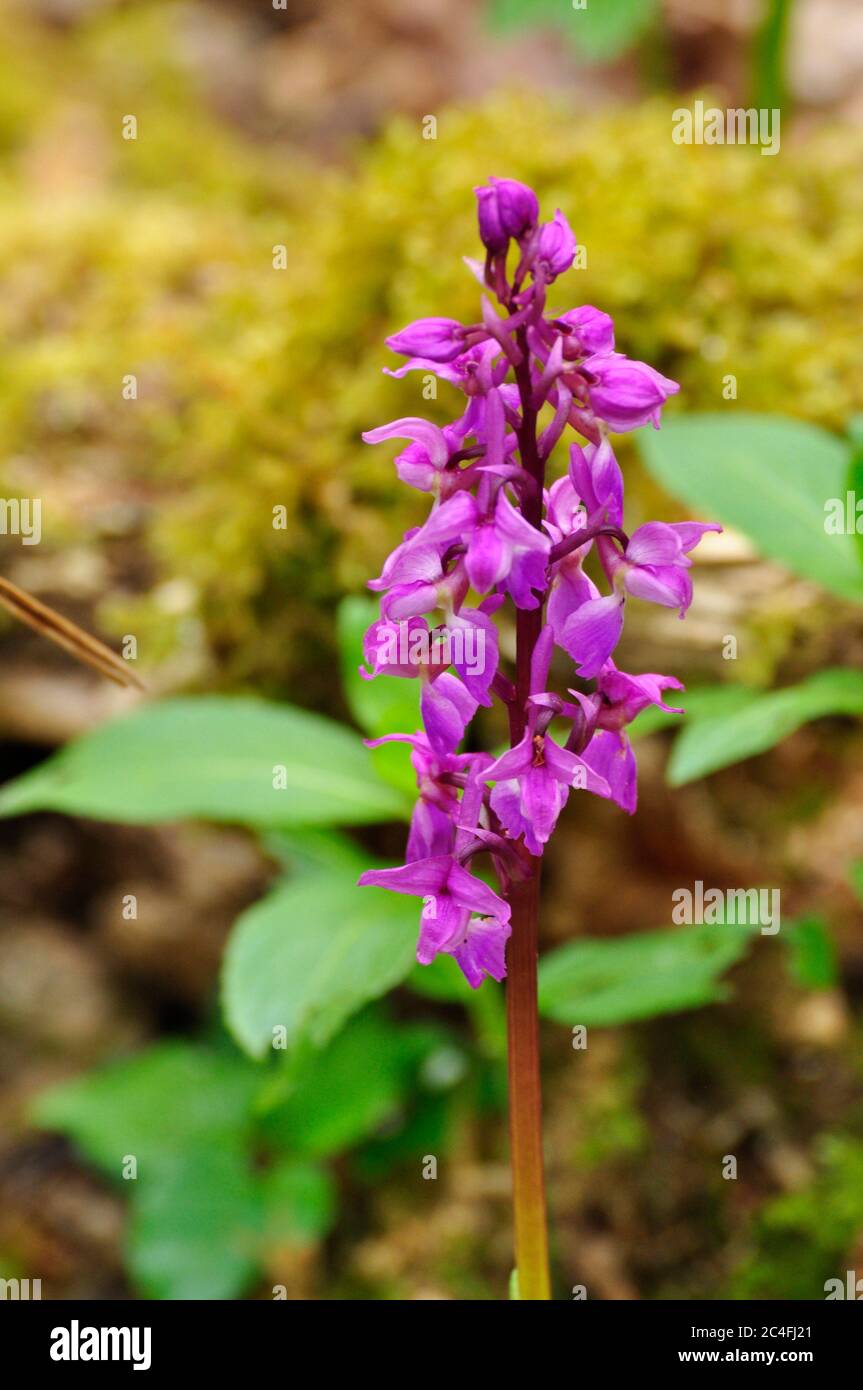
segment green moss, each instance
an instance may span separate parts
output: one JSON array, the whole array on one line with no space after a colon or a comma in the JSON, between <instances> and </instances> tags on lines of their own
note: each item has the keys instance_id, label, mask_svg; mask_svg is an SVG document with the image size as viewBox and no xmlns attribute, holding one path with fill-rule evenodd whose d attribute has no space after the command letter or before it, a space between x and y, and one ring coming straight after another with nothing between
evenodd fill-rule
<instances>
[{"instance_id":1,"label":"green moss","mask_svg":"<svg viewBox=\"0 0 863 1390\"><path fill-rule=\"evenodd\" d=\"M757 1213L752 1234L752 1251L737 1271L727 1296L742 1299L824 1299L826 1280L839 1279L844 1286L846 1271L854 1261L854 1243L863 1222L863 1142L857 1137L828 1134L820 1142L820 1169L814 1182L801 1191L789 1193L770 1201Z\"/></svg>"},{"instance_id":2,"label":"green moss","mask_svg":"<svg viewBox=\"0 0 863 1390\"><path fill-rule=\"evenodd\" d=\"M545 207L563 206L587 249L588 265L555 286L554 303L596 302L616 315L620 347L682 380L679 404L690 410L718 406L725 373L736 374L741 408L784 411L838 428L863 403L855 346L863 303L863 188L858 177L863 133L826 131L772 161L738 148L675 146L666 101L597 116L525 94L504 93L480 106L440 112L437 141L423 141L418 123L395 121L347 173L313 173L299 161L245 142L213 118L178 59L173 6L141 5L90 21L73 39L8 33L14 79L0 97L0 149L8 155L0 186L0 272L12 286L0 305L0 453L18 462L5 487L38 477L49 544L101 536L119 502L136 510L153 579L184 578L188 602L182 623L160 602L113 594L107 611L115 628L148 637L141 661L187 639L191 622L223 664L224 680L284 690L301 699L328 698L333 606L343 593L357 591L425 504L396 483L389 449L363 447L358 434L372 424L426 408L418 374L397 384L383 375L384 335L420 313L476 316L477 286L460 261L477 250L471 186L491 173L508 173L534 183ZM120 118L131 111L140 119L138 141L120 139ZM458 405L444 385L434 410L443 421ZM121 399L122 377L138 376L138 400ZM99 485L83 504L76 481L84 474ZM288 269L273 269L272 247L288 247ZM286 529L272 528L274 506L286 507ZM307 685L317 663L319 687Z\"/></svg>"}]
</instances>

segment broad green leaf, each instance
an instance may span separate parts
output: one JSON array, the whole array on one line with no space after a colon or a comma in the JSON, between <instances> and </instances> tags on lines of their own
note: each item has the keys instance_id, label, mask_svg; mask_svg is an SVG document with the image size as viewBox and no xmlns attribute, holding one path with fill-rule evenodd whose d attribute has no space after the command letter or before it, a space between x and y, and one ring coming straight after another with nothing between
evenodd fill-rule
<instances>
[{"instance_id":1,"label":"broad green leaf","mask_svg":"<svg viewBox=\"0 0 863 1390\"><path fill-rule=\"evenodd\" d=\"M379 602L361 597L349 597L340 604L338 615L338 629L343 687L351 714L369 737L376 738L391 733L412 733L422 727L419 709L420 681L390 676L379 676L372 680L364 680L358 672L363 659L362 636L379 615ZM373 765L383 779L413 798L416 794L416 779L411 765L409 745L387 744L371 751Z\"/></svg>"},{"instance_id":2,"label":"broad green leaf","mask_svg":"<svg viewBox=\"0 0 863 1390\"><path fill-rule=\"evenodd\" d=\"M827 534L825 506L833 499L845 499L849 460L849 444L814 426L787 418L743 413L709 414L668 419L659 432L641 430L639 442L648 471L672 494L688 504L701 519L719 521L745 533L765 556L783 564L791 571L844 598L863 602L863 576L852 536Z\"/></svg>"},{"instance_id":3,"label":"broad green leaf","mask_svg":"<svg viewBox=\"0 0 863 1390\"><path fill-rule=\"evenodd\" d=\"M409 1046L409 1030L400 1030L374 1014L367 1012L352 1020L324 1049L305 1058L289 1097L267 1115L264 1122L267 1135L296 1153L318 1157L344 1150L372 1134L395 1110L405 1090L409 1068L415 1060L413 1048ZM401 1032L408 1034L402 1046Z\"/></svg>"},{"instance_id":4,"label":"broad green leaf","mask_svg":"<svg viewBox=\"0 0 863 1390\"><path fill-rule=\"evenodd\" d=\"M259 1217L259 1200L248 1154L253 1102L260 1085L260 1070L239 1056L189 1044L170 1042L39 1095L31 1109L35 1124L67 1133L93 1162L121 1184L132 1205L128 1241L130 1271L142 1292L150 1297L177 1299L231 1298L240 1293L253 1272ZM126 1170L130 1158L137 1160L134 1178Z\"/></svg>"},{"instance_id":5,"label":"broad green leaf","mask_svg":"<svg viewBox=\"0 0 863 1390\"><path fill-rule=\"evenodd\" d=\"M274 1029L283 1029L289 1047L305 1037L319 1047L363 1004L385 992L404 979L413 964L418 921L418 901L377 888L356 886L357 872L334 867L318 874L309 873L281 885L238 918L225 953L222 978L222 993L226 1022L237 1040L252 1056L263 1057L273 1048Z\"/></svg>"},{"instance_id":6,"label":"broad green leaf","mask_svg":"<svg viewBox=\"0 0 863 1390\"><path fill-rule=\"evenodd\" d=\"M276 1162L261 1178L263 1205L263 1237L265 1245L304 1245L316 1242L325 1236L333 1224L336 1212L337 1196L333 1180L325 1168L303 1159L288 1157Z\"/></svg>"},{"instance_id":7,"label":"broad green leaf","mask_svg":"<svg viewBox=\"0 0 863 1390\"><path fill-rule=\"evenodd\" d=\"M805 987L813 989L825 989L835 985L837 978L837 959L835 946L829 930L823 920L813 916L783 926L781 935L790 953L789 968L794 979Z\"/></svg>"},{"instance_id":8,"label":"broad green leaf","mask_svg":"<svg viewBox=\"0 0 863 1390\"><path fill-rule=\"evenodd\" d=\"M254 1274L261 1221L260 1190L243 1149L229 1136L219 1143L184 1144L162 1158L158 1171L141 1173L136 1183L127 1241L130 1268L136 1284L147 1297L168 1300L223 1300L237 1297Z\"/></svg>"},{"instance_id":9,"label":"broad green leaf","mask_svg":"<svg viewBox=\"0 0 863 1390\"><path fill-rule=\"evenodd\" d=\"M66 1133L92 1162L119 1181L126 1156L136 1158L139 1176L187 1142L219 1141L248 1131L253 1100L261 1079L257 1069L240 1056L204 1047L175 1042L166 1043L39 1094L30 1109L34 1124Z\"/></svg>"},{"instance_id":10,"label":"broad green leaf","mask_svg":"<svg viewBox=\"0 0 863 1390\"><path fill-rule=\"evenodd\" d=\"M539 969L539 1005L542 1015L568 1025L611 1026L700 1006L725 998L726 991L718 979L728 967L743 956L753 938L752 932L735 925L691 926L635 934L617 939L585 939L562 946L542 958Z\"/></svg>"},{"instance_id":11,"label":"broad green leaf","mask_svg":"<svg viewBox=\"0 0 863 1390\"><path fill-rule=\"evenodd\" d=\"M829 715L863 715L863 670L832 669L817 673L798 685L753 698L744 708L696 721L684 729L674 745L667 773L670 784L677 786L768 750L810 720Z\"/></svg>"},{"instance_id":12,"label":"broad green leaf","mask_svg":"<svg viewBox=\"0 0 863 1390\"><path fill-rule=\"evenodd\" d=\"M0 791L0 815L8 816L46 809L129 823L168 821L189 817L266 827L295 825L358 824L401 817L405 806L397 793L380 782L358 735L319 715L250 698L203 696L181 698L150 705L90 732ZM274 786L283 767L285 787Z\"/></svg>"},{"instance_id":13,"label":"broad green leaf","mask_svg":"<svg viewBox=\"0 0 863 1390\"><path fill-rule=\"evenodd\" d=\"M300 826L294 829L269 831L260 836L261 847L264 851L294 875L308 872L317 874L332 869L359 875L368 865L368 856L359 845L346 835L329 828Z\"/></svg>"}]
</instances>

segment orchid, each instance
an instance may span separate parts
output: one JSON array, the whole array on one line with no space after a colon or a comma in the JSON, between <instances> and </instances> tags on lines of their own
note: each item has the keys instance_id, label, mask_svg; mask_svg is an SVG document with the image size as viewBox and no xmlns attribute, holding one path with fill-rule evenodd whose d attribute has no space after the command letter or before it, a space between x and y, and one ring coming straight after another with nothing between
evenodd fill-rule
<instances>
[{"instance_id":1,"label":"orchid","mask_svg":"<svg viewBox=\"0 0 863 1390\"><path fill-rule=\"evenodd\" d=\"M378 741L405 741L410 747L419 790L403 866L365 872L359 882L421 898L417 959L427 965L440 954L453 956L472 988L508 975L511 1115L518 1271L522 1297L548 1297L536 1041L536 952L541 858L571 795L599 796L635 813L638 768L625 728L649 705L677 712L663 697L682 686L672 675L629 675L613 663L630 597L686 612L692 600L691 552L714 523L648 521L629 535L624 531L624 481L609 435L650 424L658 428L664 403L680 389L673 380L617 351L611 317L591 304L550 313L546 297L575 259L576 239L562 211L542 224L535 192L515 179L493 179L475 190L484 262L466 260L485 290L473 324L442 317L422 317L386 340L405 364L384 370L396 378L423 369L463 394L462 410L445 426L412 415L364 432L366 442L406 441L394 461L400 479L432 498L426 521L405 534L369 587L380 595L380 620L365 634L363 675L420 679L421 730L397 731ZM497 702L506 709L511 747L498 757L459 749L478 708ZM515 616L516 656L514 677L501 670L496 614ZM571 428L569 468L552 483L545 480L553 451ZM478 876L473 860L488 854L500 893ZM563 695L550 687L555 655L564 673ZM572 688L574 676L594 689Z\"/></svg>"}]
</instances>

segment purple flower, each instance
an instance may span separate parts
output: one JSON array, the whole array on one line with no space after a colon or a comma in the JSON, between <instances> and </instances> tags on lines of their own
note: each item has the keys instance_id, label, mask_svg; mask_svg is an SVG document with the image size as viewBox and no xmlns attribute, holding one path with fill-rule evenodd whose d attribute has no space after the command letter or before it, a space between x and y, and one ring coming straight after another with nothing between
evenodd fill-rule
<instances>
[{"instance_id":1,"label":"purple flower","mask_svg":"<svg viewBox=\"0 0 863 1390\"><path fill-rule=\"evenodd\" d=\"M449 362L465 351L464 328L457 320L439 317L429 317L414 321L397 333L385 339L387 346L397 353L410 357L423 357L439 363Z\"/></svg>"},{"instance_id":2,"label":"purple flower","mask_svg":"<svg viewBox=\"0 0 863 1390\"><path fill-rule=\"evenodd\" d=\"M594 414L605 422L614 432L625 432L650 422L658 429L661 407L668 398L679 391L679 384L666 377L645 363L631 360L621 354L614 352L589 357L580 368L587 380L590 404Z\"/></svg>"},{"instance_id":3,"label":"purple flower","mask_svg":"<svg viewBox=\"0 0 863 1390\"><path fill-rule=\"evenodd\" d=\"M623 520L623 476L610 444L606 438L597 445L589 444L583 448L577 444L571 445L569 475L576 492L584 502L591 521L602 519L614 526L621 527Z\"/></svg>"},{"instance_id":4,"label":"purple flower","mask_svg":"<svg viewBox=\"0 0 863 1390\"><path fill-rule=\"evenodd\" d=\"M488 599L477 609L463 609L450 613L445 626L451 662L471 696L480 704L490 706L492 702L489 691L499 665L497 627L489 615L503 600L501 596Z\"/></svg>"},{"instance_id":5,"label":"purple flower","mask_svg":"<svg viewBox=\"0 0 863 1390\"><path fill-rule=\"evenodd\" d=\"M562 212L558 209L555 214L553 221L542 225L539 232L534 268L541 267L545 282L549 283L570 268L574 259L577 246L576 238Z\"/></svg>"},{"instance_id":6,"label":"purple flower","mask_svg":"<svg viewBox=\"0 0 863 1390\"><path fill-rule=\"evenodd\" d=\"M424 733L410 734L393 734L365 742L370 749L391 742L405 742L411 747L411 761L416 775L419 795L413 810L406 849L406 862L450 853L453 849L459 808L459 785L466 782L471 768L486 760L484 755L441 753L435 751Z\"/></svg>"},{"instance_id":7,"label":"purple flower","mask_svg":"<svg viewBox=\"0 0 863 1390\"><path fill-rule=\"evenodd\" d=\"M539 603L532 589L544 587L550 544L548 537L532 526L511 504L502 486L498 486L496 498L489 502L489 511L485 515L474 497L463 491L457 492L432 513L424 526L402 545L387 564L379 580L373 581L370 587L387 587L406 584L430 586L435 548L460 544L464 546L467 578L478 592L485 594L503 583L519 608L534 608ZM493 481L490 477L486 494L491 494ZM388 611L391 616L398 616L392 606Z\"/></svg>"},{"instance_id":8,"label":"purple flower","mask_svg":"<svg viewBox=\"0 0 863 1390\"><path fill-rule=\"evenodd\" d=\"M429 964L441 952L453 953L471 986L476 988L487 974L500 981L505 975L504 951L510 930L510 906L484 883L472 875L449 854L419 860L398 868L365 871L359 879L360 886L375 885L396 892L420 897L424 900L416 959L422 964ZM472 918L475 912L480 920Z\"/></svg>"},{"instance_id":9,"label":"purple flower","mask_svg":"<svg viewBox=\"0 0 863 1390\"><path fill-rule=\"evenodd\" d=\"M503 582L518 608L531 610L540 603L533 590L545 588L545 573L550 547L548 538L526 521L507 498L504 489L499 489L493 511L486 517L476 519L467 537L466 568L471 583L478 592L485 594Z\"/></svg>"},{"instance_id":10,"label":"purple flower","mask_svg":"<svg viewBox=\"0 0 863 1390\"><path fill-rule=\"evenodd\" d=\"M662 697L665 690L683 690L684 686L674 677L651 673L634 676L619 670L610 659L599 674L596 692L603 698L597 721L599 728L616 731L630 723L648 706L653 705L669 713L683 713L681 709L664 703Z\"/></svg>"},{"instance_id":11,"label":"purple flower","mask_svg":"<svg viewBox=\"0 0 863 1390\"><path fill-rule=\"evenodd\" d=\"M370 680L379 675L388 675L407 678L417 678L421 668L428 660L430 645L430 636L427 622L419 616L398 622L387 619L378 619L366 632L363 639L363 652L365 660L372 668L370 672L360 666L359 671L363 679Z\"/></svg>"},{"instance_id":12,"label":"purple flower","mask_svg":"<svg viewBox=\"0 0 863 1390\"><path fill-rule=\"evenodd\" d=\"M600 796L610 796L608 784L581 757L556 743L546 731L549 720L545 691L553 641L551 629L546 626L537 642L532 663L530 687L532 697L526 729L522 740L482 772L483 779L497 783L491 794L491 807L512 837L524 836L525 844L532 854L541 855L572 788L587 789Z\"/></svg>"},{"instance_id":13,"label":"purple flower","mask_svg":"<svg viewBox=\"0 0 863 1390\"><path fill-rule=\"evenodd\" d=\"M447 426L443 429L421 418L406 417L363 433L363 441L372 445L393 438L406 438L413 442L395 460L396 471L402 481L422 491L431 492L439 485L441 474L449 459L451 452L457 450L463 437L457 425Z\"/></svg>"},{"instance_id":14,"label":"purple flower","mask_svg":"<svg viewBox=\"0 0 863 1390\"><path fill-rule=\"evenodd\" d=\"M666 689L684 689L675 678L651 673L633 676L619 670L612 661L608 661L599 674L596 694L586 697L575 691L570 692L581 705L586 718L586 743L582 756L596 774L604 778L609 785L611 798L627 812L633 815L637 804L637 768L635 756L628 738L623 730L646 706L655 705L670 713L683 713L680 709L663 703L662 695Z\"/></svg>"},{"instance_id":15,"label":"purple flower","mask_svg":"<svg viewBox=\"0 0 863 1390\"><path fill-rule=\"evenodd\" d=\"M610 354L614 351L615 336L613 320L609 315L591 305L585 305L572 310L558 317L554 322L557 329L563 324L568 332L564 339L564 356L568 358Z\"/></svg>"},{"instance_id":16,"label":"purple flower","mask_svg":"<svg viewBox=\"0 0 863 1390\"><path fill-rule=\"evenodd\" d=\"M402 544L389 556L379 577L368 582L368 587L377 592L387 591L381 606L382 617L399 621L426 613L446 603L459 601L468 588L466 576L460 587L463 592L459 595L458 572L446 574L442 561L444 547L440 544L414 545L410 534Z\"/></svg>"},{"instance_id":17,"label":"purple flower","mask_svg":"<svg viewBox=\"0 0 863 1390\"><path fill-rule=\"evenodd\" d=\"M456 676L445 673L423 682L420 697L420 710L424 726L431 746L438 753L453 752L463 738L466 727L476 712L479 703Z\"/></svg>"},{"instance_id":18,"label":"purple flower","mask_svg":"<svg viewBox=\"0 0 863 1390\"><path fill-rule=\"evenodd\" d=\"M609 732L600 729L595 732L582 757L595 775L604 779L609 788L609 798L629 814L634 814L637 804L637 766L635 756L628 738L619 733Z\"/></svg>"},{"instance_id":19,"label":"purple flower","mask_svg":"<svg viewBox=\"0 0 863 1390\"><path fill-rule=\"evenodd\" d=\"M723 530L718 524L652 522L639 527L633 534L622 557L611 546L601 547L604 561L611 577L619 574L627 591L634 596L672 608L679 608L682 618L692 601L691 562L687 555L698 543L705 532Z\"/></svg>"},{"instance_id":20,"label":"purple flower","mask_svg":"<svg viewBox=\"0 0 863 1390\"><path fill-rule=\"evenodd\" d=\"M575 608L563 621L560 634L560 643L576 663L578 676L590 680L598 674L616 647L622 631L624 618L624 600L621 594L615 593L607 596L591 597Z\"/></svg>"},{"instance_id":21,"label":"purple flower","mask_svg":"<svg viewBox=\"0 0 863 1390\"><path fill-rule=\"evenodd\" d=\"M510 238L522 239L536 224L539 214L538 201L534 192L528 186L515 180L490 178L488 185L478 186L474 190L478 203L478 216L480 237L487 250L495 254L505 252Z\"/></svg>"}]
</instances>

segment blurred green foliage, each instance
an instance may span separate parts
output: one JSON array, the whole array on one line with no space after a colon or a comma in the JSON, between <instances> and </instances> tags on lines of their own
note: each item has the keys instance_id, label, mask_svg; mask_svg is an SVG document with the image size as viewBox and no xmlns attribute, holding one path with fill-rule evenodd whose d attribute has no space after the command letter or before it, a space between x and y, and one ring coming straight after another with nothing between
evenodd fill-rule
<instances>
[{"instance_id":1,"label":"blurred green foliage","mask_svg":"<svg viewBox=\"0 0 863 1390\"><path fill-rule=\"evenodd\" d=\"M142 1295L165 1299L233 1298L243 1292L278 1252L314 1247L327 1233L336 1218L337 1186L326 1161L340 1151L363 1148L386 1122L391 1147L407 1132L407 1151L393 1153L394 1162L416 1161L415 1125L431 1103L436 1120L436 1137L444 1142L455 1088L465 1080L466 1066L443 1068L435 1062L461 1055L445 1028L418 1024L396 1024L381 1012L359 1013L326 1051L322 1051L297 1075L280 1066L256 1067L218 1037L200 1043L166 1042L41 1094L33 1107L33 1120L42 1127L63 1131L105 1175L125 1188L131 1205L125 1253L130 1276Z\"/></svg>"},{"instance_id":2,"label":"blurred green foliage","mask_svg":"<svg viewBox=\"0 0 863 1390\"><path fill-rule=\"evenodd\" d=\"M613 60L633 47L656 22L659 11L657 0L604 0L599 4L590 4L585 0L573 0L569 6L562 5L559 0L489 0L488 16L491 29L503 31L533 28L548 28L569 40L586 59L600 62Z\"/></svg>"},{"instance_id":3,"label":"blurred green foliage","mask_svg":"<svg viewBox=\"0 0 863 1390\"><path fill-rule=\"evenodd\" d=\"M114 627L139 634L143 660L154 661L201 630L226 679L285 689L307 702L333 699L325 664L332 652L331 608L342 593L359 591L399 533L425 505L397 484L387 449L362 446L361 429L424 408L419 374L397 383L383 375L385 334L418 314L477 315L477 289L459 258L477 251L471 186L494 172L524 178L536 186L544 206L563 207L587 250L587 267L559 288L561 310L575 300L598 303L616 315L620 347L680 379L685 410L722 409L722 377L737 375L740 409L786 412L836 429L863 404L855 341L863 303L862 133L827 129L765 161L755 149L673 145L667 98L599 116L534 94L502 93L481 106L441 111L436 140L423 140L420 123L396 120L347 172L326 172L303 165L294 154L249 144L213 117L165 38L174 7L143 4L94 19L63 40L2 22L12 78L0 96L0 269L16 277L0 308L0 447L9 464L3 486L44 495L48 544L112 535L121 524L143 529L148 557L110 603ZM437 418L452 417L458 400L442 385ZM138 140L121 139L122 115L138 115ZM122 377L137 374L138 400L122 400ZM273 269L273 246L287 247L287 269ZM180 591L152 585L153 577L183 580ZM285 507L285 529L273 529L273 507ZM97 481L82 497L81 475Z\"/></svg>"},{"instance_id":4,"label":"blurred green foliage","mask_svg":"<svg viewBox=\"0 0 863 1390\"><path fill-rule=\"evenodd\" d=\"M811 1299L833 1278L845 1282L849 1260L853 1260L853 1245L863 1223L863 1144L858 1137L838 1134L821 1136L818 1142L819 1169L813 1181L798 1191L786 1193L766 1203L753 1224L751 1251L734 1276L727 1294L732 1298Z\"/></svg>"}]
</instances>

